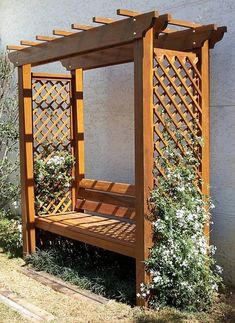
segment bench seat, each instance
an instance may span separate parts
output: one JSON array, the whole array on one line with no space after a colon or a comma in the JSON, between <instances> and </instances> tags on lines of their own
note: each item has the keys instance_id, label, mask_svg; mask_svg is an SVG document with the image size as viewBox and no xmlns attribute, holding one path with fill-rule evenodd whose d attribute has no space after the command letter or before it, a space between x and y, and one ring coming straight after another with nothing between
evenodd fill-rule
<instances>
[{"instance_id":1,"label":"bench seat","mask_svg":"<svg viewBox=\"0 0 235 323\"><path fill-rule=\"evenodd\" d=\"M80 212L69 212L69 213L41 216L36 216L35 221L35 226L40 229L89 244L128 256L135 257L135 221L131 219L115 217L111 215L97 215Z\"/></svg>"}]
</instances>

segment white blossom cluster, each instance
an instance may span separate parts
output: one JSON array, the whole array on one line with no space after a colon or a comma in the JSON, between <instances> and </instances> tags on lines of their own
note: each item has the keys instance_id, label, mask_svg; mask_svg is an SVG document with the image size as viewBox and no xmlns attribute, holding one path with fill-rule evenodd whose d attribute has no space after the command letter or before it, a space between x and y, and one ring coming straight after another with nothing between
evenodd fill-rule
<instances>
[{"instance_id":1,"label":"white blossom cluster","mask_svg":"<svg viewBox=\"0 0 235 323\"><path fill-rule=\"evenodd\" d=\"M150 251L150 255L146 262L146 270L150 274L151 280L149 284L141 284L139 292L137 296L148 300L149 304L156 309L166 305L174 306L188 310L205 310L212 304L213 296L221 282L221 267L215 265L215 261L212 257L215 251L215 247L209 246L204 231L205 226L210 224L210 211L214 206L208 197L203 196L200 192L199 188L202 183L198 177L197 168L199 164L197 158L190 149L186 150L184 155L177 150L174 144L168 140L169 144L165 149L165 157L159 157L156 161L161 167L165 175L158 178L158 184L151 193L150 201L151 209L151 219L153 228L154 244ZM181 134L177 134L178 140L182 139ZM197 137L196 144L200 141Z\"/></svg>"}]
</instances>

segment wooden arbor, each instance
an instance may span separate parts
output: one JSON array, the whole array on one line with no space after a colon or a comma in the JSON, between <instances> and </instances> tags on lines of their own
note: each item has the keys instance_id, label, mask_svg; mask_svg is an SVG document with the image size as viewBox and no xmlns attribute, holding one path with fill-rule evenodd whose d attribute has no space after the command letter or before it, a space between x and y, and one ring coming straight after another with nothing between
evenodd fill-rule
<instances>
[{"instance_id":1,"label":"wooden arbor","mask_svg":"<svg viewBox=\"0 0 235 323\"><path fill-rule=\"evenodd\" d=\"M198 134L202 135L205 143L198 157L201 165L199 173L204 182L203 193L209 193L209 52L222 37L227 27L218 27L214 24L202 25L173 19L169 14L160 15L156 12L140 13L119 9L116 14L127 18L118 20L99 17L94 17L92 21L102 25L97 27L77 24L72 25L73 31L54 30L53 34L61 37L49 36L36 36L37 41L21 41L21 46L8 46L10 59L19 70L20 136L23 233L24 255L35 251L35 227L129 256L136 258L136 282L138 291L140 283L148 279L145 273L143 261L147 258L152 239L151 226L148 220L148 195L157 179L153 177L154 157L162 152L162 147L167 144L162 136L162 132L165 122L165 117L170 118L175 127L183 127L186 144L191 147L187 135L191 133L196 124ZM135 109L135 185L94 180L85 178L84 159L83 90L83 71L90 69L134 61ZM42 140L52 141L56 138L57 143L53 150L61 150L68 147L76 159L72 186L65 195L58 198L60 202L50 201L46 206L48 212L43 215L35 214L34 199L34 181L33 166L34 160L40 157ZM67 75L51 75L31 73L31 67L59 60L71 73ZM175 140L173 129L169 134ZM159 170L159 177L161 173L159 165L155 165Z\"/></svg>"}]
</instances>

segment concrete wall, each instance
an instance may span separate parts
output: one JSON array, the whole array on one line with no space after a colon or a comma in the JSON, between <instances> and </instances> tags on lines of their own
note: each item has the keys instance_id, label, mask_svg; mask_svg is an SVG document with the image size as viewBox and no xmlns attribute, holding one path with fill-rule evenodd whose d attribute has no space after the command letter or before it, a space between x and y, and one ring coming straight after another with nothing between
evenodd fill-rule
<instances>
[{"instance_id":1,"label":"concrete wall","mask_svg":"<svg viewBox=\"0 0 235 323\"><path fill-rule=\"evenodd\" d=\"M148 11L156 9L163 13L170 12L176 18L205 23L215 23L228 26L228 32L220 43L211 52L211 183L212 193L216 206L213 216L214 220L212 239L218 249L217 256L219 263L223 266L226 279L235 282L235 212L234 208L235 194L235 92L234 88L235 80L235 26L234 22L235 0L155 0L147 1L129 0L123 1L101 0L46 0L42 1L34 0L0 0L0 32L2 49L6 44L15 44L22 39L33 40L36 34L51 35L51 30L55 28L66 29L73 23L77 22L89 24L94 15L100 16L115 17L116 8L126 8L138 11ZM92 178L129 182L134 182L133 92L133 67L130 63L125 65L85 72L85 111L86 143L86 174ZM47 71L56 72L61 72L61 66L57 65L46 66Z\"/></svg>"}]
</instances>

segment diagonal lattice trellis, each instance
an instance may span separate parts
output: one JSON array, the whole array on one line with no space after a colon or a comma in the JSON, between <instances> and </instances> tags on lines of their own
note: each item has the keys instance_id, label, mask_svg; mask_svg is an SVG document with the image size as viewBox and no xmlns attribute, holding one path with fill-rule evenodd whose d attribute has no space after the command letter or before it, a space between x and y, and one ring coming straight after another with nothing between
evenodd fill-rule
<instances>
[{"instance_id":1,"label":"diagonal lattice trellis","mask_svg":"<svg viewBox=\"0 0 235 323\"><path fill-rule=\"evenodd\" d=\"M166 129L170 138L177 144L179 150L184 155L184 149L179 145L175 136L175 130L180 128L184 138L185 146L193 151L201 164L201 150L192 145L190 138L192 134L202 135L202 126L201 122L202 112L201 104L202 100L201 85L201 75L197 67L198 59L195 53L186 53L163 50L159 49L154 49L154 56L153 85L153 96L154 100L153 111L154 157L163 155L162 148L168 144L163 136L163 129ZM160 165L156 164L157 171L163 175ZM164 127L169 121L170 120L171 127ZM199 176L202 177L199 171Z\"/></svg>"},{"instance_id":2,"label":"diagonal lattice trellis","mask_svg":"<svg viewBox=\"0 0 235 323\"><path fill-rule=\"evenodd\" d=\"M71 85L70 79L58 79L32 78L33 116L33 128L34 150L34 160L38 160L42 158L47 161L57 153L60 151L71 151L71 132L70 128L71 124L71 118L70 89ZM69 187L65 192L59 193L53 197L54 198L43 203L43 211L39 212L42 214L52 214L71 211L71 191ZM38 200L40 200L40 196L38 196Z\"/></svg>"}]
</instances>

